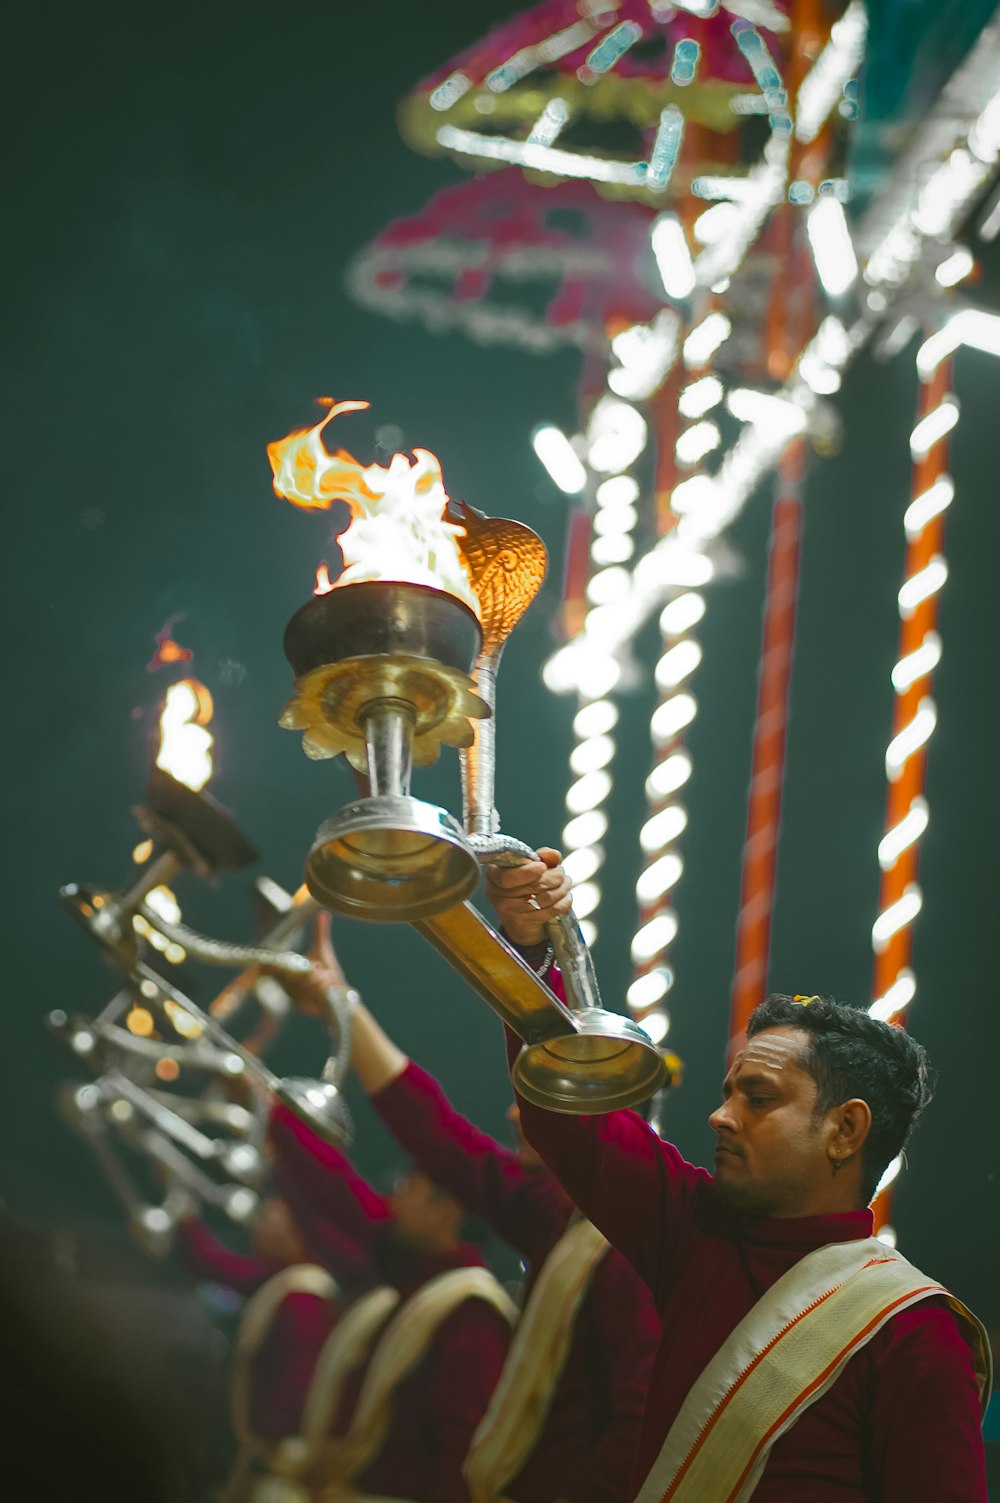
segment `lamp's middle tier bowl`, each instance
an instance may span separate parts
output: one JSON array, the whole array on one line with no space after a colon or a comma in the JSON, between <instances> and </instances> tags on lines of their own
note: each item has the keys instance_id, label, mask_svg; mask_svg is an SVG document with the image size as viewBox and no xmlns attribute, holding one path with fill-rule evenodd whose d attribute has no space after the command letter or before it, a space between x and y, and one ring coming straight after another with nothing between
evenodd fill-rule
<instances>
[{"instance_id":1,"label":"lamp's middle tier bowl","mask_svg":"<svg viewBox=\"0 0 1000 1503\"><path fill-rule=\"evenodd\" d=\"M474 612L454 595L428 586L392 581L371 581L337 587L312 599L291 618L284 635L284 651L298 679L318 667L363 656L402 655L428 658L467 674L471 669L482 644L482 630Z\"/></svg>"},{"instance_id":2,"label":"lamp's middle tier bowl","mask_svg":"<svg viewBox=\"0 0 1000 1503\"><path fill-rule=\"evenodd\" d=\"M428 587L395 582L368 582L337 588L308 602L289 622L285 635L285 652L296 672L296 694L281 716L282 727L302 730L304 751L315 760L343 753L358 770L365 770L365 720L387 701L405 709L412 724L412 762L421 767L436 761L441 744L467 748L474 741L470 721L490 715L489 706L476 694L469 673L483 639L475 614L454 596Z\"/></svg>"}]
</instances>

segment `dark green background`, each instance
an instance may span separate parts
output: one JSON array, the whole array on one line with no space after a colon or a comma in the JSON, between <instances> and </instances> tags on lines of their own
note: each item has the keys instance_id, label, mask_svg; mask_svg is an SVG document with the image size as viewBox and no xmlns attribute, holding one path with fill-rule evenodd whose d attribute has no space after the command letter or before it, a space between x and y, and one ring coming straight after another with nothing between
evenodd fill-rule
<instances>
[{"instance_id":1,"label":"dark green background","mask_svg":"<svg viewBox=\"0 0 1000 1503\"><path fill-rule=\"evenodd\" d=\"M113 976L55 903L58 884L73 879L115 884L125 876L163 677L145 673L154 634L171 614L216 702L217 772L212 787L264 853L261 869L294 886L315 827L350 791L339 768L311 764L275 721L291 687L280 639L286 620L308 594L328 527L274 499L264 445L310 419L317 394L369 398L376 418L440 455L451 495L530 521L550 543L558 579L566 504L541 473L527 440L539 419L574 426L577 362L570 354L536 358L382 321L350 304L341 287L346 260L392 218L415 211L458 170L411 155L394 130L394 105L413 82L514 8L508 3L291 3L24 11L7 63L16 116L6 139L8 290L14 294L1 406L7 426L7 685L5 1202L12 1214L58 1222L117 1214L86 1153L54 1116L53 1088L75 1068L42 1031L49 1007L94 1010L111 994ZM1000 535L996 502L998 365L970 352L956 366L963 414L952 454L958 494L947 532L951 576L942 598L944 656L935 687L941 721L931 749L912 1029L931 1049L942 1083L898 1189L896 1215L903 1250L998 1323L996 1114L997 582ZM846 436L841 453L815 469L808 490L801 607L771 983L776 989L868 998L888 729L915 383L911 350L885 367L861 360L838 399ZM671 1037L688 1070L669 1106L668 1126L689 1157L706 1158L726 1039L770 490L765 487L733 532L742 572L712 590L695 727ZM500 1131L509 1092L493 1017L409 931L339 924L336 935L351 975L393 1031L486 1127ZM506 829L534 842L559 841L572 707L539 687L558 591L552 586L515 636L500 676L498 798ZM625 701L597 963L608 1000L625 989L649 700ZM187 880L180 892L190 919L234 938L250 933L249 878L239 875L208 891ZM318 1070L323 1044L299 1021L277 1053L279 1065ZM458 807L457 764L453 756L417 780L418 793ZM375 1174L391 1162L386 1140L363 1113L358 1158ZM374 423L349 418L359 454L368 457ZM997 266L980 289L996 306Z\"/></svg>"}]
</instances>

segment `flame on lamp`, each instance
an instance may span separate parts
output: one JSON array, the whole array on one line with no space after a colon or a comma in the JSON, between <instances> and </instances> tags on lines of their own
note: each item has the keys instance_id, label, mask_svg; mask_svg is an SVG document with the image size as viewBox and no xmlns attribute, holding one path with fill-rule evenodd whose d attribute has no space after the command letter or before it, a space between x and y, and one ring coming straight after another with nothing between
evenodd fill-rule
<instances>
[{"instance_id":1,"label":"flame on lamp","mask_svg":"<svg viewBox=\"0 0 1000 1503\"><path fill-rule=\"evenodd\" d=\"M160 720L161 741L156 760L157 766L194 791L200 790L210 778L213 770L211 751L215 739L205 728L213 714L213 701L208 689L196 679L186 678L168 687Z\"/></svg>"},{"instance_id":2,"label":"flame on lamp","mask_svg":"<svg viewBox=\"0 0 1000 1503\"><path fill-rule=\"evenodd\" d=\"M338 499L348 503L352 519L338 538L346 567L329 589L366 581L383 580L427 585L457 596L479 616L479 605L456 539L465 536L465 528L445 520L444 513L449 501L438 459L427 450L414 449L412 462L405 454L393 454L388 467L362 465L343 449L330 453L322 441L323 430L336 414L368 408L367 401L332 402L325 418L311 429L298 430L267 446L276 494L307 510L327 509ZM316 593L326 593L318 572Z\"/></svg>"},{"instance_id":3,"label":"flame on lamp","mask_svg":"<svg viewBox=\"0 0 1000 1503\"><path fill-rule=\"evenodd\" d=\"M328 593L334 588L334 582L330 580L328 565L323 561L318 567L316 571L316 580L313 594L318 596Z\"/></svg>"}]
</instances>

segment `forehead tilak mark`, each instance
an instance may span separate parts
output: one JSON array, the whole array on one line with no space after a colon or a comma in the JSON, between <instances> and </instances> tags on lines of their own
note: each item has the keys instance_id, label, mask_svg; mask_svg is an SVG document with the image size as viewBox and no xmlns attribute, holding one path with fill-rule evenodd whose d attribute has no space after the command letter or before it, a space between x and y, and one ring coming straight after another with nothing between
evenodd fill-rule
<instances>
[{"instance_id":1,"label":"forehead tilak mark","mask_svg":"<svg viewBox=\"0 0 1000 1503\"><path fill-rule=\"evenodd\" d=\"M733 1069L737 1070L744 1065L756 1063L775 1070L780 1070L790 1063L797 1063L798 1045L793 1040L756 1038L749 1041L746 1047L736 1057L733 1063Z\"/></svg>"}]
</instances>

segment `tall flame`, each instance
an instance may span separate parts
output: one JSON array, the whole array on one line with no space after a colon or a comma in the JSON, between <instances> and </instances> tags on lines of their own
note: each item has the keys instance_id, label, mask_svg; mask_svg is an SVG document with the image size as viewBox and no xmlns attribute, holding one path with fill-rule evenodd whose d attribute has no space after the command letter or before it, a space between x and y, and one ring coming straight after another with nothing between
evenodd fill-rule
<instances>
[{"instance_id":1,"label":"tall flame","mask_svg":"<svg viewBox=\"0 0 1000 1503\"><path fill-rule=\"evenodd\" d=\"M168 688L160 721L161 742L156 759L157 766L194 791L200 790L210 778L213 770L211 753L214 737L205 728L213 713L213 701L208 689L196 679L188 678L179 681Z\"/></svg>"},{"instance_id":2,"label":"tall flame","mask_svg":"<svg viewBox=\"0 0 1000 1503\"><path fill-rule=\"evenodd\" d=\"M445 520L444 513L449 501L438 460L430 451L414 449L412 463L403 453L393 455L387 468L377 465L363 466L344 450L328 451L322 440L323 431L336 414L368 408L367 401L333 402L323 420L311 429L297 430L267 447L276 493L305 509L328 509L336 499L348 502L352 520L339 538L346 568L331 589L363 581L386 580L428 585L457 596L479 616L479 606L457 539L465 535L465 528Z\"/></svg>"}]
</instances>

